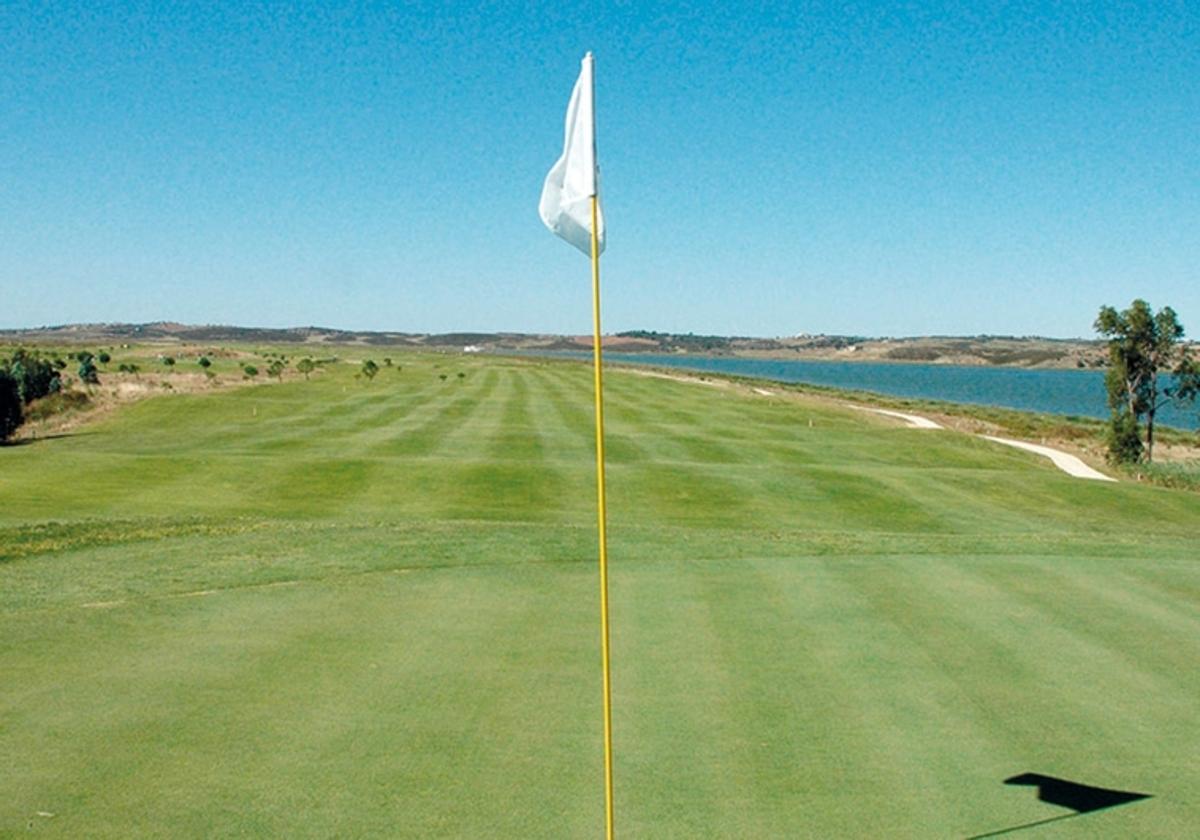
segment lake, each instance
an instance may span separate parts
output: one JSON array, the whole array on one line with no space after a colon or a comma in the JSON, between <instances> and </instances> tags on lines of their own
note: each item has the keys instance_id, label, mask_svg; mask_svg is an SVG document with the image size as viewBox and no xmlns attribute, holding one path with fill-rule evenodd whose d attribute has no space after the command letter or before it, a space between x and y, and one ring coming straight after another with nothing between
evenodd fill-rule
<instances>
[{"instance_id":1,"label":"lake","mask_svg":"<svg viewBox=\"0 0 1200 840\"><path fill-rule=\"evenodd\" d=\"M777 381L820 385L843 389L868 391L885 395L1004 407L1029 411L1106 419L1108 415L1102 371L1090 370L1026 369L1016 368L899 363L781 360L626 353L605 353L608 361L748 376ZM1196 407L1183 410L1168 405L1157 414L1155 423L1189 429L1200 428Z\"/></svg>"}]
</instances>

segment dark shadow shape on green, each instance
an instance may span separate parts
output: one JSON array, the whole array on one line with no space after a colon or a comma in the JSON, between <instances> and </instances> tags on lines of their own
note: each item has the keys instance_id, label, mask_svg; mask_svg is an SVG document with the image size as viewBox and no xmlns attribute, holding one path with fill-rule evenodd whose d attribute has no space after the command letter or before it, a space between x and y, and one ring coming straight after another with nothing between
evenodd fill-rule
<instances>
[{"instance_id":1,"label":"dark shadow shape on green","mask_svg":"<svg viewBox=\"0 0 1200 840\"><path fill-rule=\"evenodd\" d=\"M1101 788L1041 774L1027 772L1006 779L1004 783L1010 785L1021 785L1038 787L1038 800L1070 809L1075 812L972 836L967 840L981 840L1027 829L1140 800L1151 798L1150 794Z\"/></svg>"},{"instance_id":2,"label":"dark shadow shape on green","mask_svg":"<svg viewBox=\"0 0 1200 840\"><path fill-rule=\"evenodd\" d=\"M46 441L92 435L94 432L82 431L66 432L42 435L32 437L17 439L11 439L6 441L0 442L0 447L16 447L31 446Z\"/></svg>"}]
</instances>

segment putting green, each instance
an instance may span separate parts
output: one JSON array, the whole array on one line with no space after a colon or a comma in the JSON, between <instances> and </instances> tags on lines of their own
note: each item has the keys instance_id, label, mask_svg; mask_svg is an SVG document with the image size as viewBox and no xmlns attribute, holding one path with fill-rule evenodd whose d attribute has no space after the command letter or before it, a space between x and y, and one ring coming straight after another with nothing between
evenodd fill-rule
<instances>
[{"instance_id":1,"label":"putting green","mask_svg":"<svg viewBox=\"0 0 1200 840\"><path fill-rule=\"evenodd\" d=\"M407 356L366 384L347 363L305 381L143 401L75 434L0 451L0 836L251 836L600 837L603 815L590 377L587 367L547 361ZM1036 829L1041 837L1182 837L1199 825L1200 567L1195 546L1200 495L1072 479L1039 457L961 434L905 429L891 420L833 406L612 371L608 385L617 830L624 837L970 837L1063 817ZM1151 797L1081 815L1003 780L1027 772Z\"/></svg>"}]
</instances>

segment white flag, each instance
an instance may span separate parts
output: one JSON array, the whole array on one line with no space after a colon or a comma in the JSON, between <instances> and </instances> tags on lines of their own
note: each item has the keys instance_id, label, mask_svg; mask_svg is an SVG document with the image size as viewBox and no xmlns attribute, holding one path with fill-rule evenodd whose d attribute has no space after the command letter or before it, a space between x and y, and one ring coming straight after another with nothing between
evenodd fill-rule
<instances>
[{"instance_id":1,"label":"white flag","mask_svg":"<svg viewBox=\"0 0 1200 840\"><path fill-rule=\"evenodd\" d=\"M583 58L580 76L575 85L567 110L563 153L546 177L539 207L540 216L549 229L587 255L591 256L591 197L598 194L594 110L593 58L590 52ZM603 252L605 245L605 231L602 212L597 206L598 252Z\"/></svg>"}]
</instances>

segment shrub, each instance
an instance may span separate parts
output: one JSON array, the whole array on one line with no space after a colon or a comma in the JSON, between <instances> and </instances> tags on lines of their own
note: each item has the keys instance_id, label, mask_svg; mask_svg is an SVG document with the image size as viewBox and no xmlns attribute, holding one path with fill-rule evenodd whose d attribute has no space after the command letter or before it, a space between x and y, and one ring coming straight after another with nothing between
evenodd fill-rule
<instances>
[{"instance_id":1,"label":"shrub","mask_svg":"<svg viewBox=\"0 0 1200 840\"><path fill-rule=\"evenodd\" d=\"M78 372L81 382L90 385L96 385L100 383L98 375L98 371L91 355L87 353L80 361Z\"/></svg>"},{"instance_id":2,"label":"shrub","mask_svg":"<svg viewBox=\"0 0 1200 840\"><path fill-rule=\"evenodd\" d=\"M18 384L15 378L5 371L0 371L0 442L7 440L22 422L22 403Z\"/></svg>"},{"instance_id":3,"label":"shrub","mask_svg":"<svg viewBox=\"0 0 1200 840\"><path fill-rule=\"evenodd\" d=\"M1140 461L1143 453L1143 447L1136 418L1127 411L1114 411L1107 433L1108 460L1115 464L1128 464Z\"/></svg>"},{"instance_id":4,"label":"shrub","mask_svg":"<svg viewBox=\"0 0 1200 840\"><path fill-rule=\"evenodd\" d=\"M80 391L62 391L39 400L30 407L27 413L27 419L33 421L44 420L48 418L67 413L85 410L91 406L91 400L87 393Z\"/></svg>"},{"instance_id":5,"label":"shrub","mask_svg":"<svg viewBox=\"0 0 1200 840\"><path fill-rule=\"evenodd\" d=\"M17 349L9 360L0 365L0 370L4 370L16 382L21 401L26 405L35 400L56 392L62 388L61 373L51 362L23 349Z\"/></svg>"}]
</instances>

